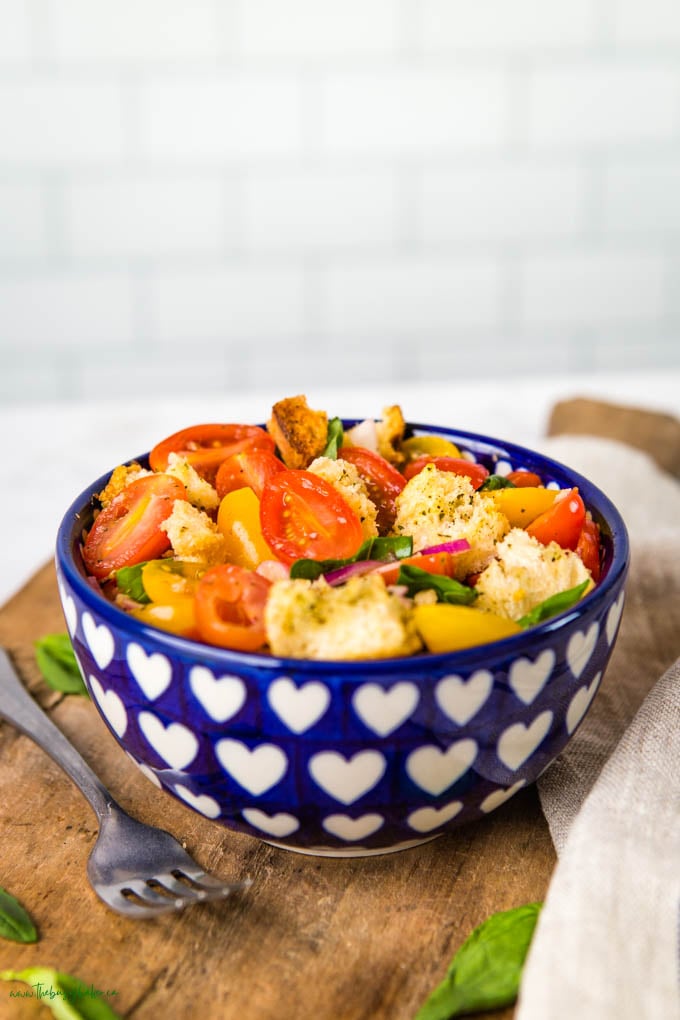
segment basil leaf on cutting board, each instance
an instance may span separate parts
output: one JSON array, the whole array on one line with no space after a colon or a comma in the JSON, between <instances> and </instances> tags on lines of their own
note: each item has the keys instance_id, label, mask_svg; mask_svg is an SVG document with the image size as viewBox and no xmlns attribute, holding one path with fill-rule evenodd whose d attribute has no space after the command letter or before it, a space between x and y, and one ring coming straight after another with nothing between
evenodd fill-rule
<instances>
[{"instance_id":1,"label":"basil leaf on cutting board","mask_svg":"<svg viewBox=\"0 0 680 1020\"><path fill-rule=\"evenodd\" d=\"M454 956L443 981L434 989L413 1020L446 1020L450 1018L503 1007L512 1004L517 998L523 967L542 904L532 903L492 915L473 931Z\"/></svg>"},{"instance_id":2,"label":"basil leaf on cutting board","mask_svg":"<svg viewBox=\"0 0 680 1020\"><path fill-rule=\"evenodd\" d=\"M53 689L62 693L88 695L75 655L69 635L65 633L48 634L34 643L36 662L47 685Z\"/></svg>"},{"instance_id":3,"label":"basil leaf on cutting board","mask_svg":"<svg viewBox=\"0 0 680 1020\"><path fill-rule=\"evenodd\" d=\"M121 1020L120 1016L108 1005L106 998L118 994L117 990L99 990L93 985L88 985L73 976L48 967L34 966L19 972L9 970L0 972L0 979L8 981L20 981L30 986L32 991L29 997L34 997L51 1010L55 1020Z\"/></svg>"},{"instance_id":4,"label":"basil leaf on cutting board","mask_svg":"<svg viewBox=\"0 0 680 1020\"><path fill-rule=\"evenodd\" d=\"M33 922L28 913L17 899L0 887L0 937L13 941L23 943L37 942L37 933Z\"/></svg>"}]
</instances>

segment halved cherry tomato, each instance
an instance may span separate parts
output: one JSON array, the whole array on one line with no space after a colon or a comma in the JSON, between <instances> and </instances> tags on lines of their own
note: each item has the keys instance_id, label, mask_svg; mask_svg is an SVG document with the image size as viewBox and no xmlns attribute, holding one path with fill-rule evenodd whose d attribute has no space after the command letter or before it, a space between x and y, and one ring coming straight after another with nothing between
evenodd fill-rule
<instances>
[{"instance_id":1,"label":"halved cherry tomato","mask_svg":"<svg viewBox=\"0 0 680 1020\"><path fill-rule=\"evenodd\" d=\"M341 447L338 456L354 465L366 484L370 500L377 506L376 523L380 534L385 534L390 531L396 516L396 498L407 483L405 477L382 456L364 447Z\"/></svg>"},{"instance_id":2,"label":"halved cherry tomato","mask_svg":"<svg viewBox=\"0 0 680 1020\"><path fill-rule=\"evenodd\" d=\"M438 470L451 472L467 476L470 480L474 489L479 489L490 473L483 465L469 461L464 458L459 458L448 456L436 456L424 455L416 458L408 464L404 470L405 479L410 479L419 473L427 464L432 463Z\"/></svg>"},{"instance_id":3,"label":"halved cherry tomato","mask_svg":"<svg viewBox=\"0 0 680 1020\"><path fill-rule=\"evenodd\" d=\"M212 482L220 465L227 457L247 449L269 449L273 454L275 447L274 441L262 427L240 424L204 424L185 428L164 439L152 449L149 458L150 467L156 471L163 471L167 467L169 454L174 452L187 460L202 477Z\"/></svg>"},{"instance_id":4,"label":"halved cherry tomato","mask_svg":"<svg viewBox=\"0 0 680 1020\"><path fill-rule=\"evenodd\" d=\"M265 486L273 475L285 469L285 465L274 454L270 449L263 449L257 448L244 450L226 458L219 467L215 480L215 487L221 499L228 493L249 486L260 500Z\"/></svg>"},{"instance_id":5,"label":"halved cherry tomato","mask_svg":"<svg viewBox=\"0 0 680 1020\"><path fill-rule=\"evenodd\" d=\"M117 569L159 557L170 547L170 539L159 527L172 513L174 500L186 498L186 490L179 480L165 474L154 474L142 477L129 484L96 518L84 544L83 558L88 571L95 577L103 579Z\"/></svg>"},{"instance_id":6,"label":"halved cherry tomato","mask_svg":"<svg viewBox=\"0 0 680 1020\"><path fill-rule=\"evenodd\" d=\"M586 517L585 507L577 488L572 488L563 496L558 497L550 508L540 515L526 527L526 531L542 543L547 545L551 541L555 541L563 548L572 550L576 549Z\"/></svg>"},{"instance_id":7,"label":"halved cherry tomato","mask_svg":"<svg viewBox=\"0 0 680 1020\"><path fill-rule=\"evenodd\" d=\"M193 597L182 597L166 603L151 602L131 611L131 615L142 622L188 639L197 639L199 635L195 620L195 601Z\"/></svg>"},{"instance_id":8,"label":"halved cherry tomato","mask_svg":"<svg viewBox=\"0 0 680 1020\"><path fill-rule=\"evenodd\" d=\"M451 553L445 552L427 554L418 554L400 559L382 566L375 568L375 573L382 577L386 585L396 584L401 565L411 565L433 574L454 577L454 558Z\"/></svg>"},{"instance_id":9,"label":"halved cherry tomato","mask_svg":"<svg viewBox=\"0 0 680 1020\"><path fill-rule=\"evenodd\" d=\"M460 457L460 450L455 444L441 436L429 434L425 435L416 435L402 441L400 449L410 460L422 455Z\"/></svg>"},{"instance_id":10,"label":"halved cherry tomato","mask_svg":"<svg viewBox=\"0 0 680 1020\"><path fill-rule=\"evenodd\" d=\"M260 501L251 488L245 486L226 494L220 504L217 517L217 526L224 536L224 556L230 562L254 570L261 562L272 558L272 553L263 536L260 520Z\"/></svg>"},{"instance_id":11,"label":"halved cherry tomato","mask_svg":"<svg viewBox=\"0 0 680 1020\"><path fill-rule=\"evenodd\" d=\"M300 558L326 559L352 557L357 551L363 539L360 519L342 496L324 479L305 470L287 469L274 475L262 496L260 514L263 535L271 550L285 563L290 564Z\"/></svg>"},{"instance_id":12,"label":"halved cherry tomato","mask_svg":"<svg viewBox=\"0 0 680 1020\"><path fill-rule=\"evenodd\" d=\"M507 480L513 483L517 487L537 487L542 486L542 478L537 474L527 470L519 469L521 470L511 471L506 475Z\"/></svg>"},{"instance_id":13,"label":"halved cherry tomato","mask_svg":"<svg viewBox=\"0 0 680 1020\"><path fill-rule=\"evenodd\" d=\"M262 648L266 641L264 613L270 582L255 572L233 564L222 564L209 569L200 580L196 590L195 603L196 622L201 639L211 644L241 651L256 651Z\"/></svg>"},{"instance_id":14,"label":"halved cherry tomato","mask_svg":"<svg viewBox=\"0 0 680 1020\"><path fill-rule=\"evenodd\" d=\"M599 582L601 574L600 547L600 529L588 512L587 514L575 550L589 570L594 581Z\"/></svg>"},{"instance_id":15,"label":"halved cherry tomato","mask_svg":"<svg viewBox=\"0 0 680 1020\"><path fill-rule=\"evenodd\" d=\"M206 568L205 564L173 558L150 560L142 567L142 585L147 596L153 603L168 604L181 599L192 599L198 582Z\"/></svg>"}]
</instances>

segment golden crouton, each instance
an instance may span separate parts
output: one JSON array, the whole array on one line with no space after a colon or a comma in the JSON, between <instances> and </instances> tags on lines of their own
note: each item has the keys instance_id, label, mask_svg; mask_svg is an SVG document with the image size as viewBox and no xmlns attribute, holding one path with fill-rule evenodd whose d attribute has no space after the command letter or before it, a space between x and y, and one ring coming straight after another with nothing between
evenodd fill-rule
<instances>
[{"instance_id":1,"label":"golden crouton","mask_svg":"<svg viewBox=\"0 0 680 1020\"><path fill-rule=\"evenodd\" d=\"M203 512L184 499L174 501L172 513L159 527L168 534L174 554L180 559L213 565L224 562L226 541L212 520Z\"/></svg>"},{"instance_id":2,"label":"golden crouton","mask_svg":"<svg viewBox=\"0 0 680 1020\"><path fill-rule=\"evenodd\" d=\"M96 495L103 508L107 507L112 501L117 496L130 484L139 478L153 473L143 468L136 462L131 462L130 464L117 466L113 471L105 488Z\"/></svg>"},{"instance_id":3,"label":"golden crouton","mask_svg":"<svg viewBox=\"0 0 680 1020\"><path fill-rule=\"evenodd\" d=\"M310 462L323 453L327 443L328 419L325 411L315 411L309 408L305 395L299 395L281 400L274 404L271 417L266 428L274 440L284 462L288 468L306 468Z\"/></svg>"},{"instance_id":4,"label":"golden crouton","mask_svg":"<svg viewBox=\"0 0 680 1020\"><path fill-rule=\"evenodd\" d=\"M386 460L398 467L402 465L406 459L400 448L405 433L405 422L402 411L399 405L393 405L383 409L383 419L376 422L378 451Z\"/></svg>"},{"instance_id":5,"label":"golden crouton","mask_svg":"<svg viewBox=\"0 0 680 1020\"><path fill-rule=\"evenodd\" d=\"M370 499L366 485L355 465L341 458L333 459L321 457L315 459L309 466L308 470L322 478L335 488L357 515L361 523L363 540L378 536L378 528L376 522L377 511L375 505Z\"/></svg>"}]
</instances>

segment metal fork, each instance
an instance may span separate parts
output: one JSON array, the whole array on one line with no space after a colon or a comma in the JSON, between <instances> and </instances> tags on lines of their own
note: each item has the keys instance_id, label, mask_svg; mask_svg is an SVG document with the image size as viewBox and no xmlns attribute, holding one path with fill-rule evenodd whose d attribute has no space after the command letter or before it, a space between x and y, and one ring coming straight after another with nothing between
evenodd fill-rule
<instances>
[{"instance_id":1,"label":"metal fork","mask_svg":"<svg viewBox=\"0 0 680 1020\"><path fill-rule=\"evenodd\" d=\"M26 691L5 651L0 648L0 716L33 740L68 774L90 803L99 821L99 834L88 859L87 874L94 891L113 910L130 917L149 918L193 904L226 897L251 886L250 880L226 883L206 873L168 832L133 819L116 802L78 752Z\"/></svg>"}]
</instances>

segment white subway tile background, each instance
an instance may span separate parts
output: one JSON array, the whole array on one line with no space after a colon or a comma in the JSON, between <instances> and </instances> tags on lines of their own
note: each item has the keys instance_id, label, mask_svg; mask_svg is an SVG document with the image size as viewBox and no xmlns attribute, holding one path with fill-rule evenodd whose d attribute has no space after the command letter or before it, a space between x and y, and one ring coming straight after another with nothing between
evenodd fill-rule
<instances>
[{"instance_id":1,"label":"white subway tile background","mask_svg":"<svg viewBox=\"0 0 680 1020\"><path fill-rule=\"evenodd\" d=\"M182 0L0 0L0 402L231 391L250 386L279 386L285 391L332 383L444 379L680 366L680 5L674 0L576 0L564 5L522 0Z\"/></svg>"}]
</instances>

